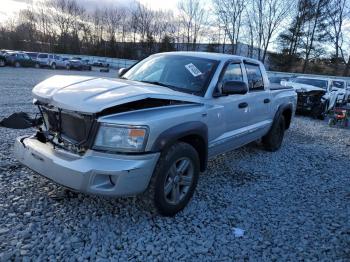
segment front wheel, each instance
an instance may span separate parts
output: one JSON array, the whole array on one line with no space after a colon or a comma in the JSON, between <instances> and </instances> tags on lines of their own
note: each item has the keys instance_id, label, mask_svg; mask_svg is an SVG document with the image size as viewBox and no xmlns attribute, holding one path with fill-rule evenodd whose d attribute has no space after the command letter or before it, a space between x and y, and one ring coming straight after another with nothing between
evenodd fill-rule
<instances>
[{"instance_id":1,"label":"front wheel","mask_svg":"<svg viewBox=\"0 0 350 262\"><path fill-rule=\"evenodd\" d=\"M15 62L15 64L14 64L16 68L20 67L21 66L19 62Z\"/></svg>"},{"instance_id":2,"label":"front wheel","mask_svg":"<svg viewBox=\"0 0 350 262\"><path fill-rule=\"evenodd\" d=\"M53 63L52 62L51 69L55 70L56 69L56 65L57 64Z\"/></svg>"},{"instance_id":3,"label":"front wheel","mask_svg":"<svg viewBox=\"0 0 350 262\"><path fill-rule=\"evenodd\" d=\"M285 127L285 120L283 115L280 115L277 120L275 120L270 130L267 135L264 136L262 140L264 146L267 151L271 151L272 152L276 151L281 147L284 135Z\"/></svg>"},{"instance_id":4,"label":"front wheel","mask_svg":"<svg viewBox=\"0 0 350 262\"><path fill-rule=\"evenodd\" d=\"M155 169L148 188L145 193L141 197L141 201L146 208L159 213L165 216L173 216L180 211L187 205L194 193L197 183L199 175L199 157L197 152L190 144L179 142L170 147L166 152L163 152Z\"/></svg>"}]
</instances>

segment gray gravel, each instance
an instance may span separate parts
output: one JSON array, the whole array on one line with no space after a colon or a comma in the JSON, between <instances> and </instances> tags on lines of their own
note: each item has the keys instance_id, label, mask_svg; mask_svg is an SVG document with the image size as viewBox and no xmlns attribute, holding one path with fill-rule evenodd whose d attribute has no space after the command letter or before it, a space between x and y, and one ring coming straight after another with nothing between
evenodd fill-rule
<instances>
[{"instance_id":1,"label":"gray gravel","mask_svg":"<svg viewBox=\"0 0 350 262\"><path fill-rule=\"evenodd\" d=\"M69 193L60 199L64 191L59 187L21 166L12 156L12 145L15 137L28 131L0 129L0 261L15 260L67 260L71 261L96 260L100 261L117 260L124 261L128 260L143 261L151 260L172 261L184 260L199 261L211 260L292 261L300 260L317 261L350 261L350 129L328 128L325 122L297 116L286 135L282 150L275 153L264 152L259 145L252 144L210 161L208 171L201 175L195 196L188 207L174 218L155 217L140 208L134 198L113 199ZM36 112L31 104L31 87L52 74L86 74L112 76L116 73L54 71L42 69L26 69L0 68L0 119L16 111ZM245 230L242 237L235 237L235 228Z\"/></svg>"}]
</instances>

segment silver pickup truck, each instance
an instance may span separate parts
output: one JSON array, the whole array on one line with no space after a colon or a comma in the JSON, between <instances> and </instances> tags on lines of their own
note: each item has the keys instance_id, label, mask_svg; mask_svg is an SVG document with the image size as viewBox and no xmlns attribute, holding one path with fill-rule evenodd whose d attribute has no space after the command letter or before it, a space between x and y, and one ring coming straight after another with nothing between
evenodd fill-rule
<instances>
[{"instance_id":1,"label":"silver pickup truck","mask_svg":"<svg viewBox=\"0 0 350 262\"><path fill-rule=\"evenodd\" d=\"M110 196L140 195L140 200L143 206L166 216L171 216L183 209L192 197L201 172L205 172L208 159L260 139L267 150L276 152L281 146L285 130L289 128L296 106L296 93L292 88L270 85L264 67L260 62L248 58L223 54L192 52L172 52L153 55L141 61L129 69L120 69L120 79L114 79L77 76L54 76L40 83L33 89L34 103L42 113L43 125L39 126L35 134L17 138L14 149L17 159L29 168L63 186L81 192Z\"/></svg>"}]
</instances>

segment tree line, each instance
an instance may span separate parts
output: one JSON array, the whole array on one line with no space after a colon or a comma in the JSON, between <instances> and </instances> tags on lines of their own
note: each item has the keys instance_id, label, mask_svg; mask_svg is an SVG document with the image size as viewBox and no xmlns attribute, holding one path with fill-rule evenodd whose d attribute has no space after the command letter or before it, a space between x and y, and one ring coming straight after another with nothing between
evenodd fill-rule
<instances>
[{"instance_id":1,"label":"tree line","mask_svg":"<svg viewBox=\"0 0 350 262\"><path fill-rule=\"evenodd\" d=\"M94 55L132 59L140 59L156 52L179 50L195 50L236 54L256 58L267 64L274 70L309 73L314 72L348 75L350 67L349 49L350 45L349 37L350 23L349 0L213 0L209 3L204 0L178 0L177 10L154 10L137 1L131 2L129 6L115 5L105 8L87 9L75 0L49 0L35 3L26 9L19 11L18 17L9 20L0 25L0 48L20 50Z\"/></svg>"}]
</instances>

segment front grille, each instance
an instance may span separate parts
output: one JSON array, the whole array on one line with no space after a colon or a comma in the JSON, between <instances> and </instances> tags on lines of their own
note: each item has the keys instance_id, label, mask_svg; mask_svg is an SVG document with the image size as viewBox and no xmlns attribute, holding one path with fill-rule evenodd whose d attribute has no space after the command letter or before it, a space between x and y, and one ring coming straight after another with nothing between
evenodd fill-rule
<instances>
[{"instance_id":1,"label":"front grille","mask_svg":"<svg viewBox=\"0 0 350 262\"><path fill-rule=\"evenodd\" d=\"M75 145L83 145L87 143L94 122L92 116L63 111L59 109L54 109L42 108L42 110L46 126L49 132L56 137L60 139L71 143Z\"/></svg>"},{"instance_id":2,"label":"front grille","mask_svg":"<svg viewBox=\"0 0 350 262\"><path fill-rule=\"evenodd\" d=\"M300 110L306 109L309 108L311 109L312 108L320 105L321 103L321 98L323 94L313 94L301 92L298 92L297 95L297 109Z\"/></svg>"}]
</instances>

